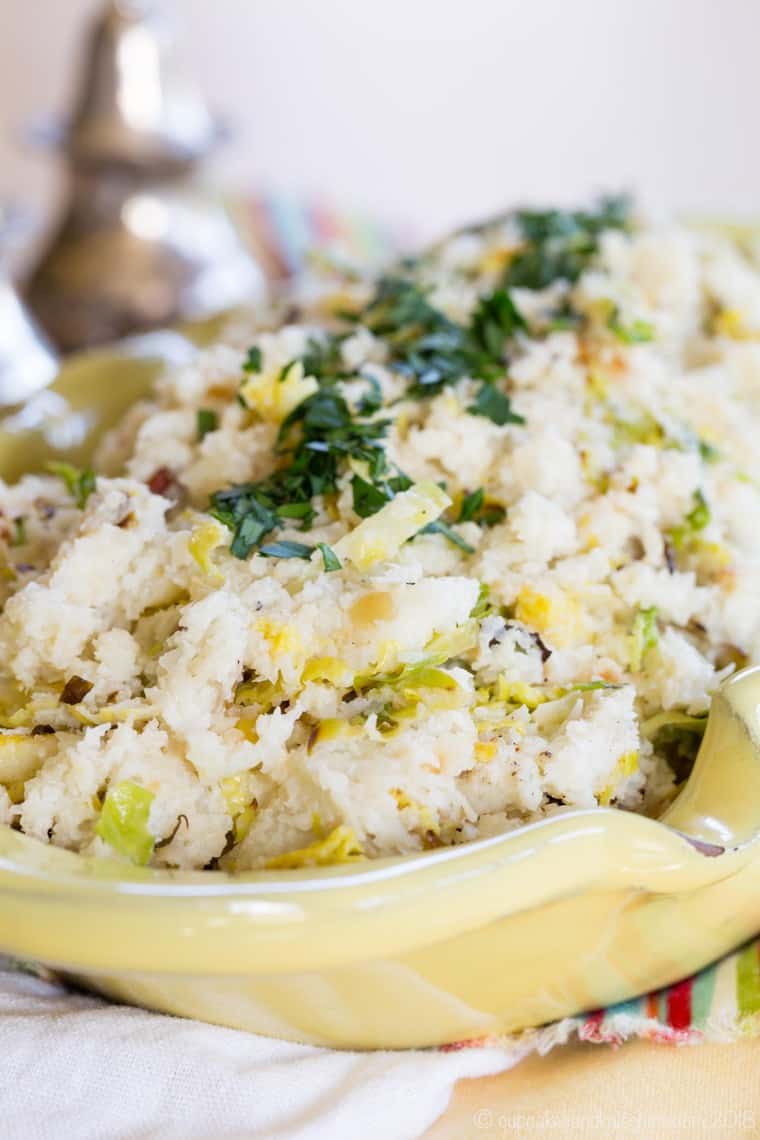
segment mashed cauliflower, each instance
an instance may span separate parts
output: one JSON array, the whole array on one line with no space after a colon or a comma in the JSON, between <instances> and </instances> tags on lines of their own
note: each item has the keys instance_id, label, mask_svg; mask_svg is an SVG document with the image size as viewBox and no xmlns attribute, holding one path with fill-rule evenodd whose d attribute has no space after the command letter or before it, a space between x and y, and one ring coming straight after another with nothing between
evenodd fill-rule
<instances>
[{"instance_id":1,"label":"mashed cauliflower","mask_svg":"<svg viewBox=\"0 0 760 1140\"><path fill-rule=\"evenodd\" d=\"M286 868L387 855L471 840L569 809L604 805L655 813L668 803L689 770L715 687L737 666L760 657L760 274L748 252L714 235L632 222L623 202L605 201L585 212L520 211L463 231L377 280L350 279L302 288L289 313L244 337L238 327L185 367L172 367L102 443L92 473L63 466L0 488L0 819L26 834L73 850L173 868Z\"/></svg>"}]
</instances>

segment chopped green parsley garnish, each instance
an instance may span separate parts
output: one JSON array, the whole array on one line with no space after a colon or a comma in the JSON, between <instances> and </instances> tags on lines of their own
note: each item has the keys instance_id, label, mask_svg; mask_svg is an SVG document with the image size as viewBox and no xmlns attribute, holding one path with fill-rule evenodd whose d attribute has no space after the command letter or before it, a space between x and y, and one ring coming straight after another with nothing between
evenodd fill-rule
<instances>
[{"instance_id":1,"label":"chopped green parsley garnish","mask_svg":"<svg viewBox=\"0 0 760 1140\"><path fill-rule=\"evenodd\" d=\"M521 210L515 216L525 246L509 263L504 278L504 285L509 288L518 287L540 290L559 280L575 283L598 251L600 234L607 229L624 229L628 228L630 206L627 197L602 198L596 209L589 211L566 211L558 210L536 211Z\"/></svg>"},{"instance_id":2,"label":"chopped green parsley garnish","mask_svg":"<svg viewBox=\"0 0 760 1140\"><path fill-rule=\"evenodd\" d=\"M384 506L392 497L387 488L381 485L369 482L358 475L354 475L351 481L351 485L353 497L353 509L360 518L367 518L374 514Z\"/></svg>"},{"instance_id":3,"label":"chopped green parsley garnish","mask_svg":"<svg viewBox=\"0 0 760 1140\"><path fill-rule=\"evenodd\" d=\"M300 521L302 529L308 530L315 516L312 502L315 497L335 493L343 463L350 458L364 462L373 478L378 479L387 472L387 463L382 443L388 424L388 420L368 419L353 416L346 401L334 387L325 387L298 406L284 422L280 430L280 451L286 461L281 468L260 482L239 485L215 493L211 500L210 513L234 532L231 550L236 557L245 558L269 534L287 522ZM297 432L298 440L289 446L292 435Z\"/></svg>"},{"instance_id":4,"label":"chopped green parsley garnish","mask_svg":"<svg viewBox=\"0 0 760 1140\"><path fill-rule=\"evenodd\" d=\"M463 522L474 520L483 507L485 499L485 494L483 488L478 489L464 496L461 502L458 521Z\"/></svg>"},{"instance_id":5,"label":"chopped green parsley garnish","mask_svg":"<svg viewBox=\"0 0 760 1140\"><path fill-rule=\"evenodd\" d=\"M468 326L453 321L431 303L425 290L415 282L397 275L380 278L375 295L363 311L353 317L386 343L392 367L410 380L410 395L418 397L434 395L447 385L468 377L489 381L501 379L506 372L506 345L517 333L528 328L507 290L502 288L480 298Z\"/></svg>"},{"instance_id":6,"label":"chopped green parsley garnish","mask_svg":"<svg viewBox=\"0 0 760 1140\"><path fill-rule=\"evenodd\" d=\"M305 375L312 376L321 382L334 381L351 377L351 373L347 371L343 363L340 348L345 336L335 334L331 334L321 339L314 337L309 340L306 350L301 359Z\"/></svg>"},{"instance_id":7,"label":"chopped green parsley garnish","mask_svg":"<svg viewBox=\"0 0 760 1140\"><path fill-rule=\"evenodd\" d=\"M342 563L331 547L324 543L319 543L316 548L321 552L325 572L333 572L342 569Z\"/></svg>"},{"instance_id":8,"label":"chopped green parsley garnish","mask_svg":"<svg viewBox=\"0 0 760 1140\"><path fill-rule=\"evenodd\" d=\"M358 404L358 412L363 415L370 415L380 410L383 402L382 390L378 380L374 376L368 375L363 375L362 378L368 385L368 391L361 398Z\"/></svg>"},{"instance_id":9,"label":"chopped green parsley garnish","mask_svg":"<svg viewBox=\"0 0 760 1140\"><path fill-rule=\"evenodd\" d=\"M493 361L498 378L498 364L504 359L507 343L518 331L527 331L527 324L515 305L509 293L505 289L501 288L488 295L481 298L472 318L470 334L473 341L486 357ZM484 360L481 367L481 373L486 364Z\"/></svg>"},{"instance_id":10,"label":"chopped green parsley garnish","mask_svg":"<svg viewBox=\"0 0 760 1140\"><path fill-rule=\"evenodd\" d=\"M248 351L246 360L242 367L245 373L258 373L261 371L262 359L261 349L257 346L252 346Z\"/></svg>"},{"instance_id":11,"label":"chopped green parsley garnish","mask_svg":"<svg viewBox=\"0 0 760 1140\"><path fill-rule=\"evenodd\" d=\"M418 533L423 534L438 533L443 535L446 539L465 553L470 554L475 553L475 548L468 543L447 523L440 519L430 523Z\"/></svg>"},{"instance_id":12,"label":"chopped green parsley garnish","mask_svg":"<svg viewBox=\"0 0 760 1140\"><path fill-rule=\"evenodd\" d=\"M485 526L492 526L504 520L506 513L505 509L500 505L486 502L484 488L479 488L463 497L461 502L457 522L464 522L473 521Z\"/></svg>"},{"instance_id":13,"label":"chopped green parsley garnish","mask_svg":"<svg viewBox=\"0 0 760 1140\"><path fill-rule=\"evenodd\" d=\"M315 548L311 546L292 541L283 540L261 546L259 552L262 556L282 558L287 559L296 558L305 560L309 559Z\"/></svg>"},{"instance_id":14,"label":"chopped green parsley garnish","mask_svg":"<svg viewBox=\"0 0 760 1140\"><path fill-rule=\"evenodd\" d=\"M355 474L352 479L353 507L361 519L374 514L412 481L389 466L383 443L390 421L377 415L383 398L378 380L364 376L368 388L354 413L336 385L345 378L340 355L341 336L329 334L321 340L312 338L302 359L304 372L319 379L321 388L293 411L280 428L279 446L284 466L261 482L236 486L213 494L209 512L233 531L232 553L243 559L284 522L299 521L302 529L308 530L315 516L313 499L338 492L338 478L349 460L365 464L367 478ZM506 371L506 342L525 325L507 292L502 289L480 300L469 328L457 324L433 307L419 286L400 277L381 278L375 295L359 319L387 344L396 370L409 378L411 395L433 395L445 385L469 376L481 378L481 387L469 410L500 425L525 422L512 410L509 398L492 381ZM470 554L472 548L446 522L438 521L430 527ZM245 368L261 367L261 354L250 352Z\"/></svg>"},{"instance_id":15,"label":"chopped green parsley garnish","mask_svg":"<svg viewBox=\"0 0 760 1140\"><path fill-rule=\"evenodd\" d=\"M218 426L218 415L214 410L208 409L199 409L197 413L197 432L198 440L202 441L206 435L216 430Z\"/></svg>"},{"instance_id":16,"label":"chopped green parsley garnish","mask_svg":"<svg viewBox=\"0 0 760 1140\"><path fill-rule=\"evenodd\" d=\"M416 283L401 277L381 277L374 297L358 318L364 326L386 343L393 367L411 381L410 393L415 396L429 396L473 373L476 363L474 346L466 328L451 320L431 304L425 292Z\"/></svg>"},{"instance_id":17,"label":"chopped green parsley garnish","mask_svg":"<svg viewBox=\"0 0 760 1140\"><path fill-rule=\"evenodd\" d=\"M467 409L473 415L483 416L499 426L503 426L507 424L522 424L526 422L524 418L513 411L509 397L490 384L483 384L474 401Z\"/></svg>"},{"instance_id":18,"label":"chopped green parsley garnish","mask_svg":"<svg viewBox=\"0 0 760 1140\"><path fill-rule=\"evenodd\" d=\"M383 343L388 366L407 381L406 396L418 399L432 396L466 378L480 382L467 411L501 426L524 424L505 390L511 344L528 327L510 291L513 286L541 288L559 278L574 282L596 252L602 230L627 226L627 203L622 199L605 199L592 212L522 211L515 216L525 242L499 287L479 299L468 323L454 321L435 305L430 289L414 277L418 263L401 260L395 273L380 278L368 303L359 311L340 315L346 330L312 336L299 359L305 376L315 378L320 388L298 405L282 424L277 445L282 465L266 479L217 491L211 498L210 513L233 531L231 553L244 559L278 529L296 522L308 532L317 514L316 499L338 493L340 479L350 464L354 472L351 483L354 510L361 519L367 518L412 484L388 462L384 442L391 421L382 416L383 394L378 378L346 367L341 347L356 325L364 327ZM491 525L504 517L503 509L480 502L463 505L464 514L455 521ZM424 531L441 534L469 554L473 549L452 527L452 522L438 519ZM342 381L364 381L366 389L352 408L341 393ZM246 373L262 371L262 350L252 347L243 366ZM301 544L269 542L261 551L269 554ZM279 379L285 379L295 360L284 367Z\"/></svg>"}]
</instances>

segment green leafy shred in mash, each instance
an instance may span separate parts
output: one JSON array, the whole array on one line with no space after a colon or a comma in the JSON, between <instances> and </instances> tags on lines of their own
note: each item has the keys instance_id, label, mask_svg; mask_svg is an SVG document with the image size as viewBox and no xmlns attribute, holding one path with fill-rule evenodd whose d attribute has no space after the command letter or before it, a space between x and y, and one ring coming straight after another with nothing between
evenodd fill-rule
<instances>
[{"instance_id":1,"label":"green leafy shred in mash","mask_svg":"<svg viewBox=\"0 0 760 1140\"><path fill-rule=\"evenodd\" d=\"M67 489L74 499L78 508L83 509L90 495L94 491L96 479L94 473L89 467L81 470L66 462L60 461L52 461L47 464L47 469L54 475L62 479Z\"/></svg>"},{"instance_id":2,"label":"green leafy shred in mash","mask_svg":"<svg viewBox=\"0 0 760 1140\"><path fill-rule=\"evenodd\" d=\"M683 523L670 529L668 536L674 548L680 550L689 545L696 536L709 525L711 518L711 513L709 505L702 491L698 488L693 495L693 507L687 514Z\"/></svg>"},{"instance_id":3,"label":"green leafy shred in mash","mask_svg":"<svg viewBox=\"0 0 760 1140\"><path fill-rule=\"evenodd\" d=\"M108 790L96 828L96 834L113 848L116 853L129 859L138 866L146 865L152 857L155 841L148 828L148 818L154 797L153 793L143 786L129 779Z\"/></svg>"},{"instance_id":4,"label":"green leafy shred in mash","mask_svg":"<svg viewBox=\"0 0 760 1140\"><path fill-rule=\"evenodd\" d=\"M638 610L634 619L630 642L629 666L632 672L638 672L642 669L643 660L647 652L656 646L659 639L657 623L657 609L653 607Z\"/></svg>"}]
</instances>

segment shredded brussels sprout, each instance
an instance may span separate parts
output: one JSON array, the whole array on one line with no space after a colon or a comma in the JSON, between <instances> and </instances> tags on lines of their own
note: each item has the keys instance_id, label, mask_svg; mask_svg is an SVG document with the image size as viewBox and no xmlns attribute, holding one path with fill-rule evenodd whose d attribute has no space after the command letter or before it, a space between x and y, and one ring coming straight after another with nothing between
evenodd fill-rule
<instances>
[{"instance_id":1,"label":"shredded brussels sprout","mask_svg":"<svg viewBox=\"0 0 760 1140\"><path fill-rule=\"evenodd\" d=\"M334 552L341 560L345 558L361 570L367 570L376 563L393 557L404 543L424 527L438 518L451 504L451 499L433 481L425 481L410 487L405 491L400 492L378 512L366 518L351 532L335 544Z\"/></svg>"},{"instance_id":2,"label":"shredded brussels sprout","mask_svg":"<svg viewBox=\"0 0 760 1140\"><path fill-rule=\"evenodd\" d=\"M630 640L629 665L631 672L639 672L642 667L644 657L648 651L657 645L659 638L657 623L657 607L650 607L638 611L634 619Z\"/></svg>"},{"instance_id":3,"label":"shredded brussels sprout","mask_svg":"<svg viewBox=\"0 0 760 1140\"><path fill-rule=\"evenodd\" d=\"M142 785L127 780L109 789L95 829L98 836L111 846L116 853L129 859L137 865L146 865L151 859L156 842L147 825L154 794Z\"/></svg>"},{"instance_id":4,"label":"shredded brussels sprout","mask_svg":"<svg viewBox=\"0 0 760 1140\"><path fill-rule=\"evenodd\" d=\"M324 838L303 848L284 853L269 860L265 866L269 869L294 869L313 866L326 866L350 862L364 858L364 851L352 829L346 826L338 826Z\"/></svg>"}]
</instances>

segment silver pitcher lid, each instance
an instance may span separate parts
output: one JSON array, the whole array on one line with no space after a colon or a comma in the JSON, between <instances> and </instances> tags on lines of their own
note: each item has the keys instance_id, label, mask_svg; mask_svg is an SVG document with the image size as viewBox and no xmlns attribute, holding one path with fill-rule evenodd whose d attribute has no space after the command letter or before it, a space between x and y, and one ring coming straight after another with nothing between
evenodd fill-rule
<instances>
[{"instance_id":1,"label":"silver pitcher lid","mask_svg":"<svg viewBox=\"0 0 760 1140\"><path fill-rule=\"evenodd\" d=\"M195 85L175 71L170 31L165 12L156 0L107 0L91 28L81 68L82 76L74 105L73 114L63 134L63 146L75 161L156 169L188 166L208 152L223 132Z\"/></svg>"}]
</instances>

